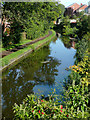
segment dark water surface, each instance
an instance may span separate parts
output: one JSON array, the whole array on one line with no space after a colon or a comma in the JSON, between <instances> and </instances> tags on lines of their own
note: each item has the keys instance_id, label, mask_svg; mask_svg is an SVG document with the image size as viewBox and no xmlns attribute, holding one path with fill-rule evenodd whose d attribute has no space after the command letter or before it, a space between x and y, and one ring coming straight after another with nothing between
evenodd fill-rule
<instances>
[{"instance_id":1,"label":"dark water surface","mask_svg":"<svg viewBox=\"0 0 90 120\"><path fill-rule=\"evenodd\" d=\"M12 107L14 104L15 103L20 104L22 101L27 95L27 94L36 93L43 94L46 96L50 93L48 92L52 92L51 88L54 89L55 87L57 95L58 93L59 95L61 90L62 92L63 88L62 87L64 78L67 78L70 73L70 71L65 70L65 69L74 64L75 58L74 60L74 56L76 52L76 50L72 48L66 48L60 38L56 38L58 39L55 41L50 42L50 44L45 46L37 51L33 53L25 59L12 68L8 71L3 73L2 86L2 108L3 117L5 117L8 119L12 119L13 117L12 111ZM61 89L58 89L59 88Z\"/></svg>"}]
</instances>

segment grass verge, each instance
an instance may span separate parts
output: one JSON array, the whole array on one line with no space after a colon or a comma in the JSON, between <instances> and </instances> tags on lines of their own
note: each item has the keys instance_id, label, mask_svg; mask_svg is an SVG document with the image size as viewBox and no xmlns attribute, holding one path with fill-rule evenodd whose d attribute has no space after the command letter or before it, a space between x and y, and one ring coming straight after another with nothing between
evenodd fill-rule
<instances>
[{"instance_id":1,"label":"grass verge","mask_svg":"<svg viewBox=\"0 0 90 120\"><path fill-rule=\"evenodd\" d=\"M20 43L8 45L8 47L4 48L1 46L0 48L0 52L11 49L17 47L21 45L23 45L34 40L39 39L37 38L32 40L26 39L24 39L20 40ZM42 36L39 37L43 37L47 35L48 33L49 35L48 31Z\"/></svg>"},{"instance_id":2,"label":"grass verge","mask_svg":"<svg viewBox=\"0 0 90 120\"><path fill-rule=\"evenodd\" d=\"M41 46L45 43L52 39L56 34L55 31L52 30L52 34L48 37L42 40L30 45L29 46L25 48L20 50L8 55L8 56L3 57L5 58L0 59L0 63L2 63L2 67L4 67L8 65L8 64L14 60L17 60L18 58L26 53L31 50L34 50Z\"/></svg>"}]
</instances>

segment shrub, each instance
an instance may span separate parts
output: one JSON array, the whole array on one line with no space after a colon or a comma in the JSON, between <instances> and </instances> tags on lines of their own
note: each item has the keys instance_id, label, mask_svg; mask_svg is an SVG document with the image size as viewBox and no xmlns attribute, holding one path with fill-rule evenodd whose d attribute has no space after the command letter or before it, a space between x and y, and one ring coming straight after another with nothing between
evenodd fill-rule
<instances>
[{"instance_id":1,"label":"shrub","mask_svg":"<svg viewBox=\"0 0 90 120\"><path fill-rule=\"evenodd\" d=\"M49 100L47 101L44 99L37 98L35 95L28 95L26 98L26 100L25 98L22 105L21 103L19 107L16 103L14 107L15 119L31 119L35 120L38 119L36 120L41 119L46 119L48 120L52 118L55 119L63 118L67 118L68 116L66 111L60 103L57 104L57 101L53 100L55 99L50 99L52 98L52 94L50 97L49 95Z\"/></svg>"}]
</instances>

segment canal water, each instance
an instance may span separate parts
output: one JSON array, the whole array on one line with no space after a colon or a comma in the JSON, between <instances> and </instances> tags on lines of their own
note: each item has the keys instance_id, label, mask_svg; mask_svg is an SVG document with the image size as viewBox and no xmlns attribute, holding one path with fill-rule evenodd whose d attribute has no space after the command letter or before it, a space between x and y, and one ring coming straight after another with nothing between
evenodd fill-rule
<instances>
[{"instance_id":1,"label":"canal water","mask_svg":"<svg viewBox=\"0 0 90 120\"><path fill-rule=\"evenodd\" d=\"M2 111L3 117L5 117L7 119L11 119L13 118L12 107L14 104L15 103L19 104L23 102L21 101L29 94L33 93L37 93L40 95L44 94L46 97L55 87L57 95L58 94L60 94L63 89L63 79L64 81L66 77L67 78L70 73L71 72L66 70L69 66L73 65L75 60L74 56L76 52L76 51L74 48L70 47L69 48L63 43L61 38L57 38L56 40L52 41L47 45L35 52L30 55L8 71L3 73L2 86Z\"/></svg>"}]
</instances>

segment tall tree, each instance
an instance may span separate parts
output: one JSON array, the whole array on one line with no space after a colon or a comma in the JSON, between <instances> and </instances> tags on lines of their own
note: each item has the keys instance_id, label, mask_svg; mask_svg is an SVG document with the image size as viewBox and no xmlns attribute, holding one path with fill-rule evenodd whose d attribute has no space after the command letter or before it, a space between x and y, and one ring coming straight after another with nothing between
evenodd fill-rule
<instances>
[{"instance_id":1,"label":"tall tree","mask_svg":"<svg viewBox=\"0 0 90 120\"><path fill-rule=\"evenodd\" d=\"M52 2L5 2L3 6L3 19L5 15L5 17L11 24L10 30L11 30L10 32L11 38L14 42L15 43L19 42L20 36L20 32L26 31L25 32L27 33L27 37L28 39L32 39L42 36L46 31L50 29L50 27L53 27L53 21L57 19L57 17L59 17L61 10L58 3Z\"/></svg>"}]
</instances>

